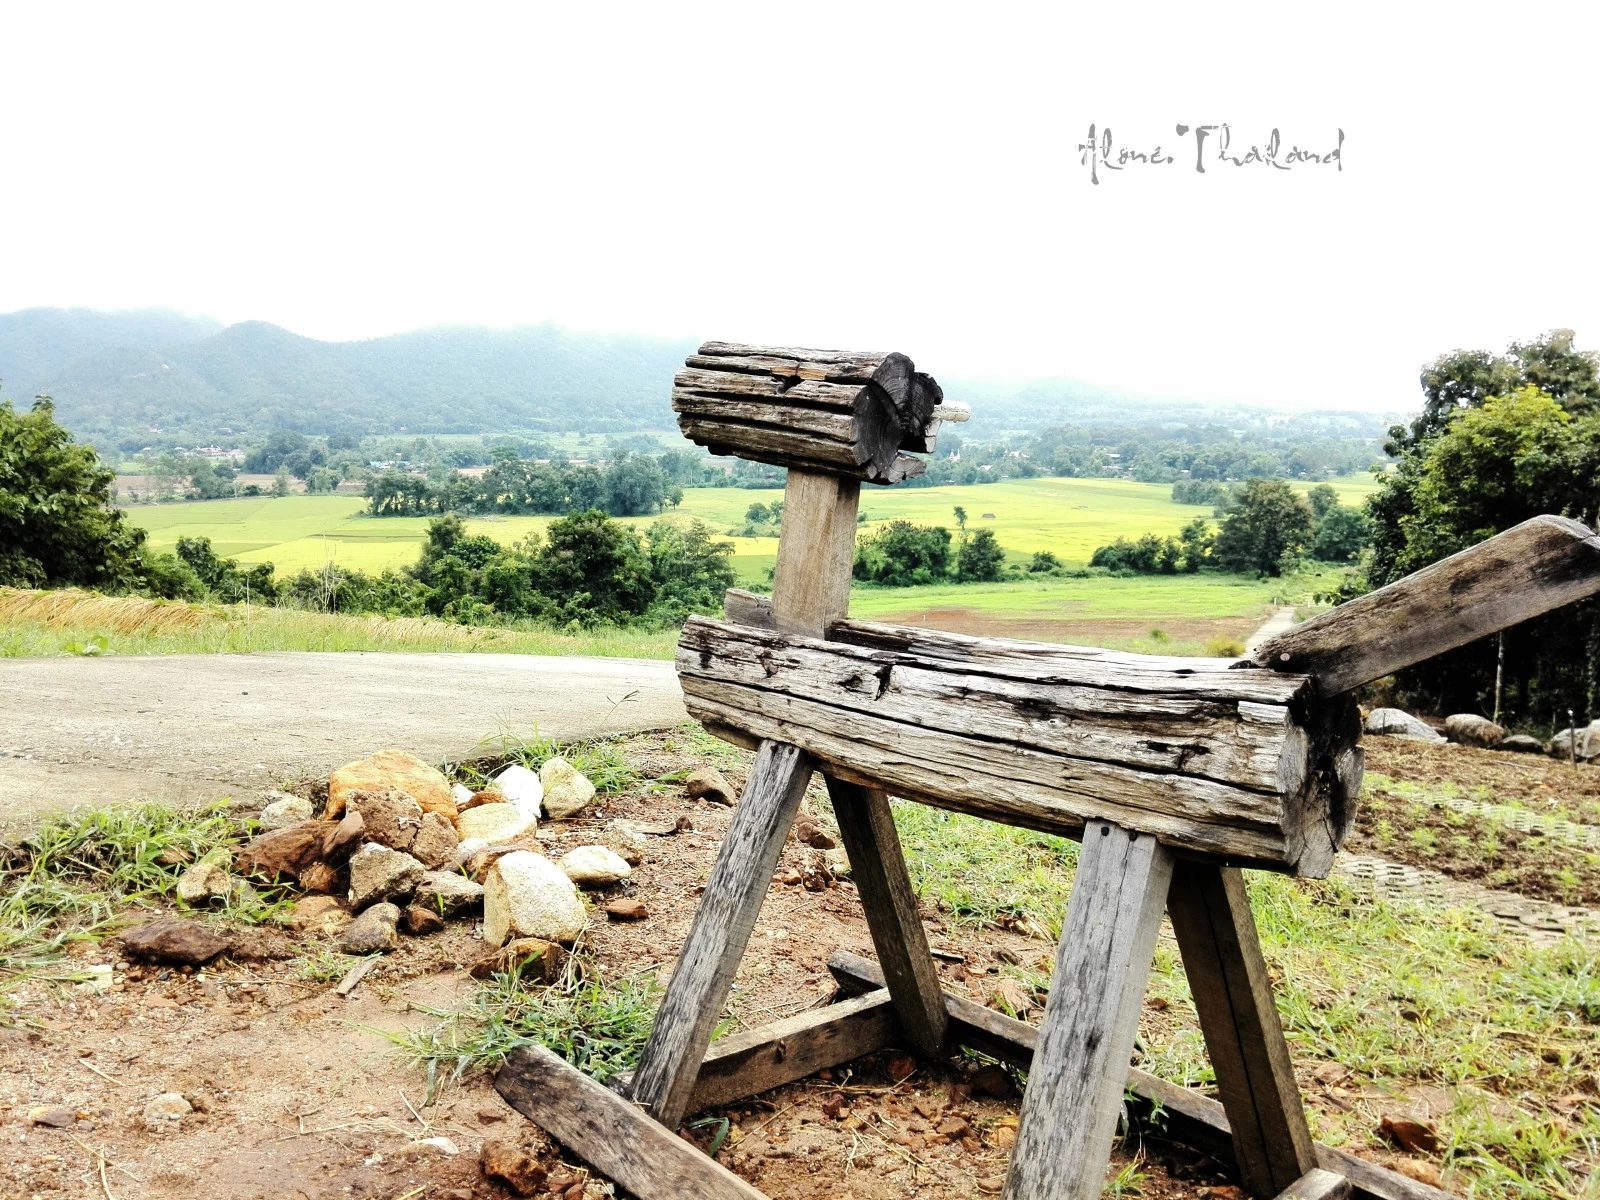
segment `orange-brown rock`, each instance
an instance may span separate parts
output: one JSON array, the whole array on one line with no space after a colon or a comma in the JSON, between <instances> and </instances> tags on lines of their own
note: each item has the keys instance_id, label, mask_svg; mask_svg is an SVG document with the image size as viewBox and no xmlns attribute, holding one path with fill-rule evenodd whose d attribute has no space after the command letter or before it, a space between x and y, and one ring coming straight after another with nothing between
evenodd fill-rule
<instances>
[{"instance_id":1,"label":"orange-brown rock","mask_svg":"<svg viewBox=\"0 0 1600 1200\"><path fill-rule=\"evenodd\" d=\"M235 873L247 876L252 875L271 880L280 877L295 877L321 855L324 840L333 828L332 823L313 819L262 834L253 839L237 852L234 862Z\"/></svg>"},{"instance_id":2,"label":"orange-brown rock","mask_svg":"<svg viewBox=\"0 0 1600 1200\"><path fill-rule=\"evenodd\" d=\"M417 802L425 812L437 812L453 820L459 814L447 780L440 771L413 755L399 749L388 749L337 769L329 778L329 800L324 815L329 818L340 817L345 811L349 792L356 789L377 792L393 789L404 792Z\"/></svg>"}]
</instances>

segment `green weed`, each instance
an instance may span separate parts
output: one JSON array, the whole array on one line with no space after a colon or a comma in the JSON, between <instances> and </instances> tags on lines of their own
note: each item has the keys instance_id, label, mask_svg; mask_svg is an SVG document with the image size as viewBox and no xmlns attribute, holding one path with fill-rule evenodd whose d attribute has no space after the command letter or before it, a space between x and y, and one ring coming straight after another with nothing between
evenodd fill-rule
<instances>
[{"instance_id":1,"label":"green weed","mask_svg":"<svg viewBox=\"0 0 1600 1200\"><path fill-rule=\"evenodd\" d=\"M474 1067L495 1067L516 1047L539 1043L601 1082L635 1065L649 1036L660 994L653 976L607 980L595 975L584 977L573 957L559 982L548 986L531 986L515 975L497 975L478 989L468 1007L454 1011L418 1009L443 1020L428 1030L379 1031L409 1059L423 1066L428 1075L430 1100L437 1085L439 1069L447 1069L455 1079Z\"/></svg>"}]
</instances>

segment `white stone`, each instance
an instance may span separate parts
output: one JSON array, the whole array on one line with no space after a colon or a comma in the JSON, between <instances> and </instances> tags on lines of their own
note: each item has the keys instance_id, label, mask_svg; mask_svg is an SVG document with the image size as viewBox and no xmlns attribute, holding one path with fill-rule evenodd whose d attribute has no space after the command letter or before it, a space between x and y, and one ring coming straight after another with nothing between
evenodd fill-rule
<instances>
[{"instance_id":1,"label":"white stone","mask_svg":"<svg viewBox=\"0 0 1600 1200\"><path fill-rule=\"evenodd\" d=\"M178 897L184 904L195 906L225 899L234 883L228 872L215 862L202 862L187 868L179 878L176 889Z\"/></svg>"},{"instance_id":2,"label":"white stone","mask_svg":"<svg viewBox=\"0 0 1600 1200\"><path fill-rule=\"evenodd\" d=\"M1576 759L1580 761L1591 761L1600 757L1600 720L1596 720L1585 726L1576 728ZM1553 756L1564 760L1573 757L1573 730L1569 727L1558 731L1552 739L1550 752Z\"/></svg>"},{"instance_id":3,"label":"white stone","mask_svg":"<svg viewBox=\"0 0 1600 1200\"><path fill-rule=\"evenodd\" d=\"M159 1095L147 1103L143 1112L145 1123L154 1126L176 1124L193 1111L189 1102L180 1093L170 1092Z\"/></svg>"},{"instance_id":4,"label":"white stone","mask_svg":"<svg viewBox=\"0 0 1600 1200\"><path fill-rule=\"evenodd\" d=\"M439 1153L449 1156L460 1154L460 1149L452 1139L442 1136L435 1136L414 1141L401 1148L398 1155L402 1157L412 1153Z\"/></svg>"},{"instance_id":5,"label":"white stone","mask_svg":"<svg viewBox=\"0 0 1600 1200\"><path fill-rule=\"evenodd\" d=\"M456 783L450 788L451 796L458 809L471 799L474 794L473 790L460 783Z\"/></svg>"},{"instance_id":6,"label":"white stone","mask_svg":"<svg viewBox=\"0 0 1600 1200\"><path fill-rule=\"evenodd\" d=\"M544 788L539 775L521 764L513 764L506 767L492 779L492 783L507 797L507 801L525 813L537 818L544 795Z\"/></svg>"},{"instance_id":7,"label":"white stone","mask_svg":"<svg viewBox=\"0 0 1600 1200\"><path fill-rule=\"evenodd\" d=\"M1416 717L1397 708L1379 708L1373 710L1366 719L1365 730L1368 734L1410 738L1436 744L1444 743L1447 739Z\"/></svg>"},{"instance_id":8,"label":"white stone","mask_svg":"<svg viewBox=\"0 0 1600 1200\"><path fill-rule=\"evenodd\" d=\"M604 887L626 878L632 874L632 870L626 860L612 850L600 845L589 845L576 848L557 860L557 864L573 882L582 887Z\"/></svg>"},{"instance_id":9,"label":"white stone","mask_svg":"<svg viewBox=\"0 0 1600 1200\"><path fill-rule=\"evenodd\" d=\"M593 799L596 789L590 780L563 758L556 756L546 761L540 769L540 777L544 790L543 806L546 815L553 819L564 819L580 812Z\"/></svg>"},{"instance_id":10,"label":"white stone","mask_svg":"<svg viewBox=\"0 0 1600 1200\"><path fill-rule=\"evenodd\" d=\"M269 831L293 825L311 819L313 814L311 802L297 796L287 796L270 803L263 808L258 818L262 831Z\"/></svg>"},{"instance_id":11,"label":"white stone","mask_svg":"<svg viewBox=\"0 0 1600 1200\"><path fill-rule=\"evenodd\" d=\"M486 875L484 901L484 942L493 948L502 945L508 936L531 937L553 942L570 943L582 933L588 913L574 883L559 867L543 856L527 851L517 851L499 858Z\"/></svg>"},{"instance_id":12,"label":"white stone","mask_svg":"<svg viewBox=\"0 0 1600 1200\"><path fill-rule=\"evenodd\" d=\"M457 830L463 841L478 839L486 844L511 841L523 834L537 832L537 817L509 803L490 803L460 812L456 819Z\"/></svg>"}]
</instances>

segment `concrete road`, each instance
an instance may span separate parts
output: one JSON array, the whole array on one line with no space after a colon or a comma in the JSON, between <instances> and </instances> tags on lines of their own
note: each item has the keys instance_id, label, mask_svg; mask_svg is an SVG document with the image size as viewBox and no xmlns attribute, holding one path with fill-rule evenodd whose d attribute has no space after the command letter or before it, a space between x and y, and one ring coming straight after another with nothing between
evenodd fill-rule
<instances>
[{"instance_id":1,"label":"concrete road","mask_svg":"<svg viewBox=\"0 0 1600 1200\"><path fill-rule=\"evenodd\" d=\"M0 659L0 827L22 824L31 816L74 806L151 799L185 803L258 793L281 782L316 775L385 747L400 747L429 760L464 756L501 733L569 739L673 725L687 718L671 662L653 660L477 654L266 653L246 655L22 659Z\"/></svg>"}]
</instances>

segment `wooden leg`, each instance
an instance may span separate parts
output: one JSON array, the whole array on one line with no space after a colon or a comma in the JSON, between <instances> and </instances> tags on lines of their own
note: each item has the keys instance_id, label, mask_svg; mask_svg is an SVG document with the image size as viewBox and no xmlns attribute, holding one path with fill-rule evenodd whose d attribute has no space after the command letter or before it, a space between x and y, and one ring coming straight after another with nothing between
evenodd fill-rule
<instances>
[{"instance_id":1,"label":"wooden leg","mask_svg":"<svg viewBox=\"0 0 1600 1200\"><path fill-rule=\"evenodd\" d=\"M1219 1090L1229 1120L1244 1188L1254 1197L1277 1197L1318 1164L1259 942L1241 871L1203 862L1183 862L1175 870L1168 905Z\"/></svg>"},{"instance_id":2,"label":"wooden leg","mask_svg":"<svg viewBox=\"0 0 1600 1200\"><path fill-rule=\"evenodd\" d=\"M668 1128L675 1128L685 1113L713 1031L772 878L776 863L815 766L810 755L794 746L768 741L761 745L635 1075L632 1097Z\"/></svg>"},{"instance_id":3,"label":"wooden leg","mask_svg":"<svg viewBox=\"0 0 1600 1200\"><path fill-rule=\"evenodd\" d=\"M1136 835L1108 822L1088 822L1050 991L1021 1111L1018 1134L1004 1190L1005 1200L1098 1200L1102 1191L1160 921L1173 868L1171 854L1150 835Z\"/></svg>"},{"instance_id":4,"label":"wooden leg","mask_svg":"<svg viewBox=\"0 0 1600 1200\"><path fill-rule=\"evenodd\" d=\"M941 985L920 918L886 793L829 777L826 782L876 951L904 1033L914 1050L931 1057L940 1053L946 1039L947 1019Z\"/></svg>"},{"instance_id":5,"label":"wooden leg","mask_svg":"<svg viewBox=\"0 0 1600 1200\"><path fill-rule=\"evenodd\" d=\"M615 1094L540 1045L529 1045L513 1050L495 1078L496 1089L511 1106L637 1196L705 1200L767 1200L765 1195L668 1129L656 1124L626 1099Z\"/></svg>"}]
</instances>

